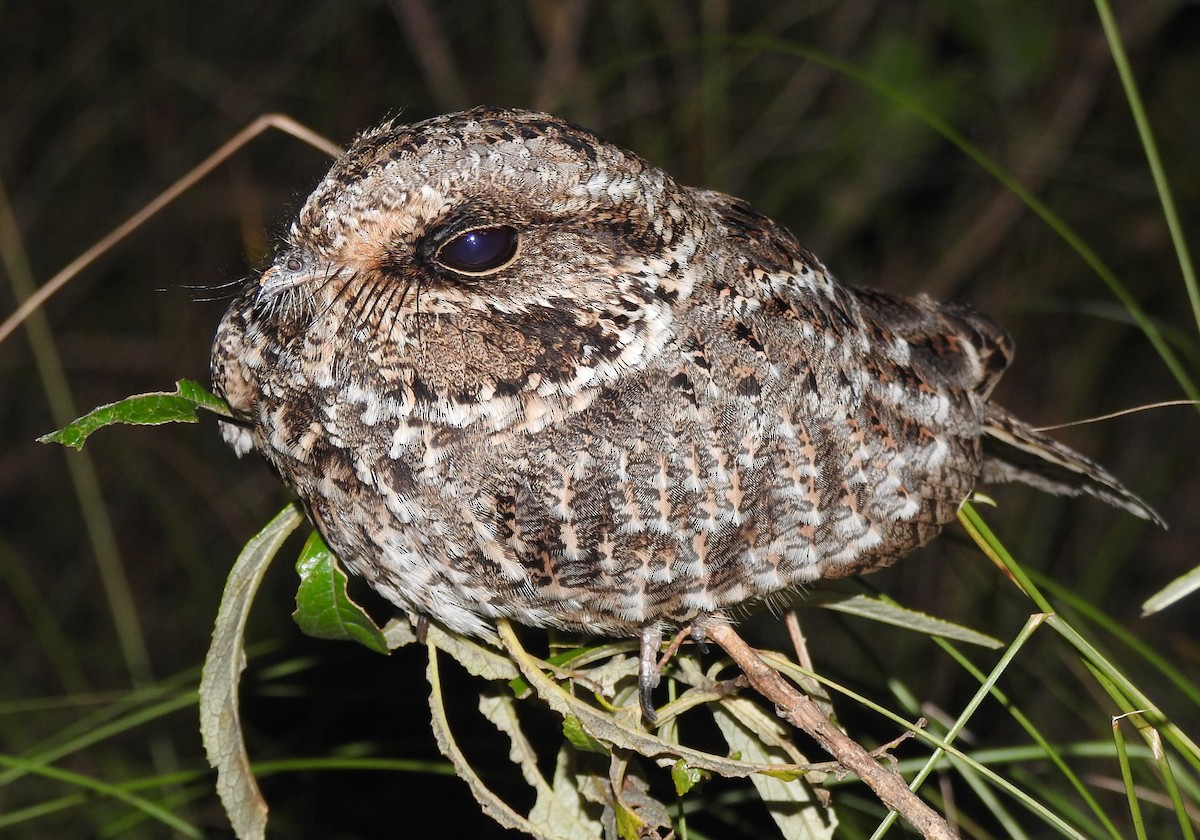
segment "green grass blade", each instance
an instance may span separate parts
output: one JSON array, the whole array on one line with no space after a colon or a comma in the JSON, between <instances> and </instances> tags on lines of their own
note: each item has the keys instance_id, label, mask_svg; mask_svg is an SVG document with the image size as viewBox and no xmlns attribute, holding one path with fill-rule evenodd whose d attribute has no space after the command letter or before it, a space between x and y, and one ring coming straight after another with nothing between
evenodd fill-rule
<instances>
[{"instance_id":1,"label":"green grass blade","mask_svg":"<svg viewBox=\"0 0 1200 840\"><path fill-rule=\"evenodd\" d=\"M1154 647L1144 641L1117 621L1062 584L1032 570L1029 575L1038 585L1050 593L1057 601L1062 603L1115 638L1157 670L1196 706L1200 708L1200 687Z\"/></svg>"},{"instance_id":2,"label":"green grass blade","mask_svg":"<svg viewBox=\"0 0 1200 840\"><path fill-rule=\"evenodd\" d=\"M1186 240L1148 118L1130 66L1108 0L1095 0L1095 5L1137 129L1162 207L1192 308L1193 319L1200 331L1200 290Z\"/></svg>"},{"instance_id":3,"label":"green grass blade","mask_svg":"<svg viewBox=\"0 0 1200 840\"><path fill-rule=\"evenodd\" d=\"M128 792L118 785L114 785L86 775L9 756L0 755L0 765L10 769L23 771L59 781L99 795L119 800L138 810L169 827L178 834L194 840L203 840L204 836L203 832L160 806L144 798Z\"/></svg>"},{"instance_id":4,"label":"green grass blade","mask_svg":"<svg viewBox=\"0 0 1200 840\"><path fill-rule=\"evenodd\" d=\"M1123 783L1125 788L1127 800L1136 835L1139 840L1148 840L1133 778L1125 742L1121 728L1121 722L1125 716L1114 716L1112 720L1113 736Z\"/></svg>"},{"instance_id":5,"label":"green grass blade","mask_svg":"<svg viewBox=\"0 0 1200 840\"><path fill-rule=\"evenodd\" d=\"M1028 621L1009 646L992 671L983 681L979 688L942 739L947 744L953 743L982 703L993 692L997 682L1029 639L1044 620L1044 615L1034 614ZM916 791L934 769L945 752L940 746L931 753L926 763L909 784L911 790ZM898 817L897 812L890 812L872 838L882 837L883 833Z\"/></svg>"}]
</instances>

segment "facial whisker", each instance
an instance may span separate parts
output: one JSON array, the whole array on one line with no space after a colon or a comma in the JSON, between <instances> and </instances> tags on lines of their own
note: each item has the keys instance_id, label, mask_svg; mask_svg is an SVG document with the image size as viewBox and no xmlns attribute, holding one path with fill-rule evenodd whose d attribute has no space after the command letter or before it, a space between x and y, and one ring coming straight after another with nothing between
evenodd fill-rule
<instances>
[{"instance_id":1,"label":"facial whisker","mask_svg":"<svg viewBox=\"0 0 1200 840\"><path fill-rule=\"evenodd\" d=\"M312 314L308 324L311 326L327 315L338 301L348 290L357 277L356 272L347 276L331 267L327 267L324 279L309 296L308 301ZM328 287L339 280L343 281L341 286L333 295L322 295ZM326 296L327 300L323 306L317 309L318 295Z\"/></svg>"},{"instance_id":2,"label":"facial whisker","mask_svg":"<svg viewBox=\"0 0 1200 840\"><path fill-rule=\"evenodd\" d=\"M369 321L374 311L379 296L382 292L385 280L377 277L372 277L365 287L358 290L347 312L347 319L351 321L357 326L361 326Z\"/></svg>"},{"instance_id":3,"label":"facial whisker","mask_svg":"<svg viewBox=\"0 0 1200 840\"><path fill-rule=\"evenodd\" d=\"M194 302L209 302L225 300L230 300L237 297L241 291L253 279L242 277L222 283L210 284L175 284L170 287L165 287L159 290L165 292L168 288L181 289L190 292L201 292L208 293L203 296L191 295L190 299Z\"/></svg>"}]
</instances>

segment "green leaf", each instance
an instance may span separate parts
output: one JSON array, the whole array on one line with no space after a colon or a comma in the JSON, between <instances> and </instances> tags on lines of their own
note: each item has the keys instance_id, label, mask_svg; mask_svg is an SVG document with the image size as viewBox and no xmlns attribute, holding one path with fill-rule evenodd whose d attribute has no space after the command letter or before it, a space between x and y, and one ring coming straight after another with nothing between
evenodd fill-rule
<instances>
[{"instance_id":1,"label":"green leaf","mask_svg":"<svg viewBox=\"0 0 1200 840\"><path fill-rule=\"evenodd\" d=\"M672 766L671 773L677 795L682 796L687 793L698 783L711 777L711 772L690 766L682 757Z\"/></svg>"},{"instance_id":2,"label":"green leaf","mask_svg":"<svg viewBox=\"0 0 1200 840\"><path fill-rule=\"evenodd\" d=\"M199 691L200 730L208 761L217 771L217 790L236 835L243 840L265 837L267 807L258 790L245 748L240 721L237 689L240 675L245 666L244 637L246 622L255 594L268 565L284 541L304 518L298 506L292 503L279 514L244 547L228 577L220 605L209 650L204 663Z\"/></svg>"},{"instance_id":3,"label":"green leaf","mask_svg":"<svg viewBox=\"0 0 1200 840\"><path fill-rule=\"evenodd\" d=\"M116 424L157 425L174 422L194 423L198 421L197 410L203 409L225 417L233 417L232 411L224 401L212 394L200 384L190 380L178 380L175 393L159 392L132 396L118 402L99 407L62 428L38 438L41 443L57 443L81 450L86 439L94 432L103 427Z\"/></svg>"},{"instance_id":4,"label":"green leaf","mask_svg":"<svg viewBox=\"0 0 1200 840\"><path fill-rule=\"evenodd\" d=\"M305 634L319 638L338 640L353 640L377 652L387 654L389 649L383 633L370 617L346 593L347 576L341 569L335 557L315 530L309 537L297 561L296 568L301 580L296 596L297 609L292 616Z\"/></svg>"},{"instance_id":5,"label":"green leaf","mask_svg":"<svg viewBox=\"0 0 1200 840\"><path fill-rule=\"evenodd\" d=\"M577 749L581 751L597 753L603 755L609 754L609 750L600 742L589 735L583 728L578 718L574 715L570 714L563 717L563 733L569 743Z\"/></svg>"},{"instance_id":6,"label":"green leaf","mask_svg":"<svg viewBox=\"0 0 1200 840\"><path fill-rule=\"evenodd\" d=\"M640 817L634 809L628 806L618 798L614 803L616 829L618 837L622 840L639 840L643 835L643 831L647 826L646 822Z\"/></svg>"},{"instance_id":7,"label":"green leaf","mask_svg":"<svg viewBox=\"0 0 1200 840\"><path fill-rule=\"evenodd\" d=\"M998 639L963 626L879 599L861 595L815 594L804 599L806 604L818 606L900 627L926 635L931 635L993 649L1005 646Z\"/></svg>"}]
</instances>

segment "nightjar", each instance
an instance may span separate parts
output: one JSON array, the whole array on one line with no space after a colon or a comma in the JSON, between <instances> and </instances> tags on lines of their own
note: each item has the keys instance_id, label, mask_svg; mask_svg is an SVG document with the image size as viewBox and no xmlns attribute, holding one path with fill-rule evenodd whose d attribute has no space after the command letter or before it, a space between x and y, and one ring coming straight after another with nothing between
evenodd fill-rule
<instances>
[{"instance_id":1,"label":"nightjar","mask_svg":"<svg viewBox=\"0 0 1200 840\"><path fill-rule=\"evenodd\" d=\"M635 154L547 114L481 107L405 126L388 123L360 135L307 200L270 266L235 298L218 329L212 356L213 385L238 416L222 432L239 454L259 451L302 501L313 523L343 562L399 607L467 634L492 637L499 616L527 625L641 639L641 699L648 716L662 631L690 625L696 637L737 605L815 581L871 571L889 564L938 535L979 482L1021 481L1060 495L1086 493L1155 522L1157 515L1095 463L1044 436L988 400L1013 351L1008 338L992 321L964 306L843 286L789 232L735 197L682 185Z\"/></svg>"}]
</instances>

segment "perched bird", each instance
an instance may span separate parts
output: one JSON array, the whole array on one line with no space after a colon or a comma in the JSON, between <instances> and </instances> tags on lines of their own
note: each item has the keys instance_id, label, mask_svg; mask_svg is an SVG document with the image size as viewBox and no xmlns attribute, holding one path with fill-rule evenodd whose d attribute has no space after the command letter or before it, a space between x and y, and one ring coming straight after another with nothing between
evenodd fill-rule
<instances>
[{"instance_id":1,"label":"perched bird","mask_svg":"<svg viewBox=\"0 0 1200 840\"><path fill-rule=\"evenodd\" d=\"M789 232L735 197L680 185L662 170L588 131L546 114L479 107L406 126L388 123L360 135L307 200L271 265L235 298L218 329L212 356L213 384L238 416L222 432L239 454L257 450L302 500L313 523L343 562L401 608L470 635L494 637L493 620L641 639L641 700L649 718L662 631L690 625L697 638L739 604L813 582L885 567L938 534L979 482L1021 481L1060 495L1086 493L1154 522L1158 516L1100 466L1041 434L988 400L1013 348L994 322L964 306L843 286Z\"/></svg>"}]
</instances>

